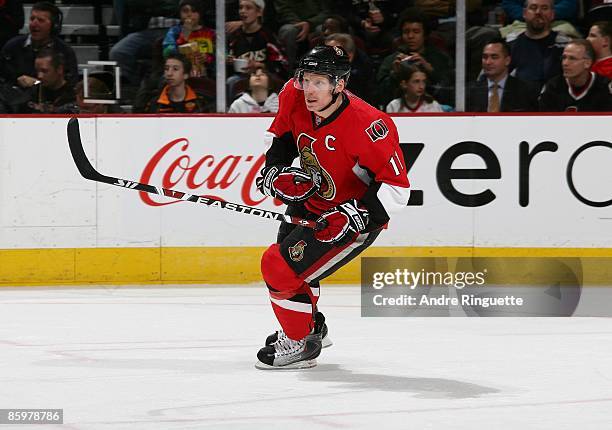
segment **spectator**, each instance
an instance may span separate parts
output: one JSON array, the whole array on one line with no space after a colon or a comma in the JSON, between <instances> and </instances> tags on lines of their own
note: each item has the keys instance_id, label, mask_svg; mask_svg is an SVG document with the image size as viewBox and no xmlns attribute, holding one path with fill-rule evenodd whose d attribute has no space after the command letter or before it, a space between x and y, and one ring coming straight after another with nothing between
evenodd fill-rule
<instances>
[{"instance_id":1,"label":"spectator","mask_svg":"<svg viewBox=\"0 0 612 430\"><path fill-rule=\"evenodd\" d=\"M37 2L32 7L29 23L29 34L16 36L9 40L4 46L1 53L2 69L2 74L11 84L16 85L23 89L32 87L37 80L34 76L36 75L34 63L37 55L41 50L52 49L62 54L65 62L64 68L66 80L74 85L78 79L78 73L76 56L74 50L59 38L61 27L62 15L60 10L54 5L48 2Z\"/></svg>"},{"instance_id":2,"label":"spectator","mask_svg":"<svg viewBox=\"0 0 612 430\"><path fill-rule=\"evenodd\" d=\"M276 18L281 26L279 30L279 38L285 49L288 63L289 69L293 70L298 53L298 43L307 48L307 39L310 34L314 32L316 27L321 25L326 17L330 15L331 11L328 0L275 0L274 4L277 14Z\"/></svg>"},{"instance_id":3,"label":"spectator","mask_svg":"<svg viewBox=\"0 0 612 430\"><path fill-rule=\"evenodd\" d=\"M400 72L400 63L404 60L414 61L422 65L427 74L428 80L428 92L439 99L443 99L445 104L451 101L452 83L454 79L451 58L426 42L429 31L428 21L422 13L415 9L407 9L399 20L399 27L401 31L401 44L396 52L385 58L377 74L378 90L380 96L379 104L386 105L392 97L393 91L399 87L398 73Z\"/></svg>"},{"instance_id":4,"label":"spectator","mask_svg":"<svg viewBox=\"0 0 612 430\"><path fill-rule=\"evenodd\" d=\"M527 26L526 31L518 36L511 44L512 63L510 67L513 75L523 80L536 83L540 87L551 78L561 73L561 55L565 46L571 39L551 29L551 24L554 18L553 0L526 0L523 15Z\"/></svg>"},{"instance_id":5,"label":"spectator","mask_svg":"<svg viewBox=\"0 0 612 430\"><path fill-rule=\"evenodd\" d=\"M74 86L65 79L64 69L65 65L63 54L51 49L44 49L39 52L35 60L35 65L36 75L41 84L31 87L31 99L28 105L32 113L76 113L75 97Z\"/></svg>"},{"instance_id":6,"label":"spectator","mask_svg":"<svg viewBox=\"0 0 612 430\"><path fill-rule=\"evenodd\" d=\"M76 86L75 89L76 102L79 113L93 114L116 113L122 113L121 109L118 105L114 104L98 103L87 101L84 96L84 81L79 81ZM101 80L94 77L88 77L88 99L94 99L101 100L108 99L110 100L113 94L105 83Z\"/></svg>"},{"instance_id":7,"label":"spectator","mask_svg":"<svg viewBox=\"0 0 612 430\"><path fill-rule=\"evenodd\" d=\"M335 33L349 33L349 27L348 23L345 18L340 15L329 15L324 21L322 25L322 36L325 37Z\"/></svg>"},{"instance_id":8,"label":"spectator","mask_svg":"<svg viewBox=\"0 0 612 430\"><path fill-rule=\"evenodd\" d=\"M583 36L574 25L578 20L578 15L579 9L577 0L555 0L553 3L553 9L554 15L553 20L550 25L552 30L565 35L571 38L579 38ZM512 41L526 30L526 23L523 14L525 0L503 0L502 2L505 16L508 24L500 29L500 33L505 37L507 41Z\"/></svg>"},{"instance_id":9,"label":"spectator","mask_svg":"<svg viewBox=\"0 0 612 430\"><path fill-rule=\"evenodd\" d=\"M482 54L482 62L483 78L470 84L468 91L468 100L466 106L466 112L500 112L529 111L534 112L538 110L537 97L537 91L528 84L514 77L509 75L509 67L511 60L509 44L503 39L498 38L485 45Z\"/></svg>"},{"instance_id":10,"label":"spectator","mask_svg":"<svg viewBox=\"0 0 612 430\"><path fill-rule=\"evenodd\" d=\"M0 50L4 45L5 43L13 37L18 35L19 31L24 26L24 12L23 5L21 0L0 0Z\"/></svg>"},{"instance_id":11,"label":"spectator","mask_svg":"<svg viewBox=\"0 0 612 430\"><path fill-rule=\"evenodd\" d=\"M321 27L321 33L310 38L309 43L310 49L324 44L327 37L336 33L341 33L350 34L355 44L357 49L363 51L367 56L365 42L358 36L354 35L352 30L347 21L342 15L329 15L324 21Z\"/></svg>"},{"instance_id":12,"label":"spectator","mask_svg":"<svg viewBox=\"0 0 612 430\"><path fill-rule=\"evenodd\" d=\"M589 41L582 39L578 39L569 43L564 49L562 57L562 64L563 74L552 78L544 87L539 100L540 110L552 112L571 111L591 112L604 111L612 111L612 86L607 78L596 74L590 70L596 55Z\"/></svg>"},{"instance_id":13,"label":"spectator","mask_svg":"<svg viewBox=\"0 0 612 430\"><path fill-rule=\"evenodd\" d=\"M242 72L238 72L233 68L228 71L228 94L231 100L234 96L234 88L237 83L249 79L249 75L261 68L266 68L268 72L283 80L288 77L287 62L279 47L279 43L273 34L262 26L262 18L265 7L265 0L240 0L239 7L239 13L241 25L236 31L229 36L229 50L228 63L233 64L235 59L248 62Z\"/></svg>"},{"instance_id":14,"label":"spectator","mask_svg":"<svg viewBox=\"0 0 612 430\"><path fill-rule=\"evenodd\" d=\"M250 74L249 83L249 89L231 104L228 113L264 113L268 112L273 113L277 113L279 103L277 94L273 91L270 77L267 73L264 68L259 68Z\"/></svg>"},{"instance_id":15,"label":"spectator","mask_svg":"<svg viewBox=\"0 0 612 430\"><path fill-rule=\"evenodd\" d=\"M576 21L578 10L578 1L574 0L554 0L553 10L555 19L572 22ZM525 0L502 0L502 6L508 22L519 21L524 21L524 12Z\"/></svg>"},{"instance_id":16,"label":"spectator","mask_svg":"<svg viewBox=\"0 0 612 430\"><path fill-rule=\"evenodd\" d=\"M354 29L354 34L365 42L366 50L369 55L380 56L386 56L392 52L392 48L393 36L392 32L396 25L398 16L403 9L407 6L405 1L401 0L345 0L336 3L336 13L346 16L349 24ZM340 32L347 33L347 31L341 31Z\"/></svg>"},{"instance_id":17,"label":"spectator","mask_svg":"<svg viewBox=\"0 0 612 430\"><path fill-rule=\"evenodd\" d=\"M191 64L185 56L179 53L172 53L165 59L164 74L166 84L158 95L151 100L146 110L150 113L198 113L206 111L204 99L194 91L186 82L189 77L191 70Z\"/></svg>"},{"instance_id":18,"label":"spectator","mask_svg":"<svg viewBox=\"0 0 612 430\"><path fill-rule=\"evenodd\" d=\"M125 0L125 8L122 14L121 28L123 34L127 34L112 47L109 55L111 60L117 61L121 69L122 78L135 87L139 85L142 75L138 62L151 61L151 47L157 39L164 37L168 29L179 21L175 18L179 0L159 0L154 2L146 0Z\"/></svg>"},{"instance_id":19,"label":"spectator","mask_svg":"<svg viewBox=\"0 0 612 430\"><path fill-rule=\"evenodd\" d=\"M465 4L467 29L465 35L466 61L466 82L477 79L481 69L481 57L484 46L491 40L499 37L499 29L486 25L483 11L496 0L467 0ZM415 0L415 5L424 15L435 23L433 32L432 41L438 48L449 55L454 56L456 40L456 0Z\"/></svg>"},{"instance_id":20,"label":"spectator","mask_svg":"<svg viewBox=\"0 0 612 430\"><path fill-rule=\"evenodd\" d=\"M374 72L372 64L367 55L362 51L357 49L354 41L351 35L344 33L335 33L326 37L324 45L329 46L340 46L347 52L351 66L350 77L346 87L348 90L369 103L372 103L373 95L372 85L374 81Z\"/></svg>"},{"instance_id":21,"label":"spectator","mask_svg":"<svg viewBox=\"0 0 612 430\"><path fill-rule=\"evenodd\" d=\"M204 12L204 6L201 0L181 0L179 5L180 23L169 29L163 41L163 54L165 58L171 53L179 51L189 59L192 64L192 68L191 77L214 76L214 54L215 32L211 29L202 25L202 19Z\"/></svg>"},{"instance_id":22,"label":"spectator","mask_svg":"<svg viewBox=\"0 0 612 430\"><path fill-rule=\"evenodd\" d=\"M595 54L595 61L591 70L598 74L612 80L612 21L599 21L594 23L591 27L587 38L593 47Z\"/></svg>"},{"instance_id":23,"label":"spectator","mask_svg":"<svg viewBox=\"0 0 612 430\"><path fill-rule=\"evenodd\" d=\"M584 7L585 12L586 11L584 19L587 23L591 24L595 22L602 21L612 21L612 2L609 0L587 0L583 3Z\"/></svg>"},{"instance_id":24,"label":"spectator","mask_svg":"<svg viewBox=\"0 0 612 430\"><path fill-rule=\"evenodd\" d=\"M426 91L427 75L424 66L418 63L405 62L400 68L398 75L399 83L401 90L401 96L391 101L386 107L386 113L429 112L443 112L442 106L430 95Z\"/></svg>"},{"instance_id":25,"label":"spectator","mask_svg":"<svg viewBox=\"0 0 612 430\"><path fill-rule=\"evenodd\" d=\"M434 22L435 34L438 44L437 46L445 52L452 53L455 51L456 17L456 0L415 0L415 5L426 17ZM465 2L466 12L466 22L469 30L478 25L482 33L487 28L492 32L490 27L482 28L484 21L482 17L483 6L484 0L468 0ZM467 49L471 46L470 39L470 34L466 34ZM484 45L480 45L477 49L478 61L482 50Z\"/></svg>"}]
</instances>

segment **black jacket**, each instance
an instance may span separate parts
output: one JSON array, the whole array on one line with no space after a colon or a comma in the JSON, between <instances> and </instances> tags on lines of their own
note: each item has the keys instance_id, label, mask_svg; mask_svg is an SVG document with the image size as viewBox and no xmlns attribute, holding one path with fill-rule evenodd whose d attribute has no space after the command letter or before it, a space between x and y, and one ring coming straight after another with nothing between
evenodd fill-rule
<instances>
[{"instance_id":1,"label":"black jacket","mask_svg":"<svg viewBox=\"0 0 612 430\"><path fill-rule=\"evenodd\" d=\"M21 0L8 0L4 1L0 1L0 49L11 38L17 35L24 24L24 8Z\"/></svg>"},{"instance_id":2,"label":"black jacket","mask_svg":"<svg viewBox=\"0 0 612 430\"><path fill-rule=\"evenodd\" d=\"M63 54L65 63L64 66L65 79L73 85L77 83L79 76L75 51L61 39L57 37L52 37L51 41L45 46L35 50L31 43L27 43L29 35L20 35L9 40L2 49L0 59L0 73L12 84L16 84L17 78L22 75L36 77L34 65L37 52L43 48L52 48Z\"/></svg>"},{"instance_id":3,"label":"black jacket","mask_svg":"<svg viewBox=\"0 0 612 430\"><path fill-rule=\"evenodd\" d=\"M503 91L500 109L501 112L538 112L537 94L538 95L537 89L532 85L512 76L508 76ZM466 111L471 112L488 112L488 80L485 78L469 84L468 95L468 99L466 105Z\"/></svg>"},{"instance_id":4,"label":"black jacket","mask_svg":"<svg viewBox=\"0 0 612 430\"><path fill-rule=\"evenodd\" d=\"M548 81L540 95L539 101L540 111L551 112L573 111L590 112L612 112L612 82L606 78L591 72L592 79L584 93L578 95L570 93L566 79L562 76L557 76Z\"/></svg>"}]
</instances>

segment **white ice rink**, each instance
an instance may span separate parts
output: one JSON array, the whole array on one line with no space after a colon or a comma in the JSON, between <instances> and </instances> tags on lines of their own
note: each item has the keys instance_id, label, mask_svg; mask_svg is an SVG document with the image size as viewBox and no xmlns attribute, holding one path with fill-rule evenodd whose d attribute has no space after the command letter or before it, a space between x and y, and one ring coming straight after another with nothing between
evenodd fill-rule
<instances>
[{"instance_id":1,"label":"white ice rink","mask_svg":"<svg viewBox=\"0 0 612 430\"><path fill-rule=\"evenodd\" d=\"M612 318L361 318L359 288L323 286L320 308L326 315L333 346L322 351L316 368L298 371L262 371L254 368L255 354L276 324L263 287L196 287L0 288L0 408L64 408L64 426L0 426L19 429L266 429L451 429L455 430L530 429L612 429Z\"/></svg>"}]
</instances>

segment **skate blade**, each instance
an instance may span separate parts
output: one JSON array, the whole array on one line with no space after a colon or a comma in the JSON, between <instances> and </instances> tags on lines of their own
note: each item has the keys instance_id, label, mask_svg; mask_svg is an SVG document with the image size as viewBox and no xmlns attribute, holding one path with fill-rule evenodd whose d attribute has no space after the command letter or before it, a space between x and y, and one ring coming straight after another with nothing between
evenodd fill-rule
<instances>
[{"instance_id":1,"label":"skate blade","mask_svg":"<svg viewBox=\"0 0 612 430\"><path fill-rule=\"evenodd\" d=\"M322 348L326 348L332 346L333 344L333 342L328 338L330 337L326 337L322 339Z\"/></svg>"},{"instance_id":2,"label":"skate blade","mask_svg":"<svg viewBox=\"0 0 612 430\"><path fill-rule=\"evenodd\" d=\"M297 362L283 366L271 366L264 363L258 360L255 366L257 369L264 370L275 370L273 371L282 370L294 370L305 369L314 367L318 364L315 358L310 360L305 360Z\"/></svg>"}]
</instances>

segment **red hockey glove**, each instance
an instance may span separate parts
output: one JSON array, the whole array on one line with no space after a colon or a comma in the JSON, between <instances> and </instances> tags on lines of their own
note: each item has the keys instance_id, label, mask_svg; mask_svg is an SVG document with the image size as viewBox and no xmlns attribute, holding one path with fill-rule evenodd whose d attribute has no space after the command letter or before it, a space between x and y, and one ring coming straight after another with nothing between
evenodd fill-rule
<instances>
[{"instance_id":1,"label":"red hockey glove","mask_svg":"<svg viewBox=\"0 0 612 430\"><path fill-rule=\"evenodd\" d=\"M317 221L327 224L327 227L314 233L316 239L322 242L329 243L336 245L342 245L348 241L354 234L364 231L369 221L369 214L367 210L358 206L358 201L354 199L343 203L323 213Z\"/></svg>"},{"instance_id":2,"label":"red hockey glove","mask_svg":"<svg viewBox=\"0 0 612 430\"><path fill-rule=\"evenodd\" d=\"M259 190L265 195L277 198L287 204L302 202L309 198L318 191L321 181L300 169L295 167L269 166L262 169L260 176L256 180L256 184Z\"/></svg>"}]
</instances>

